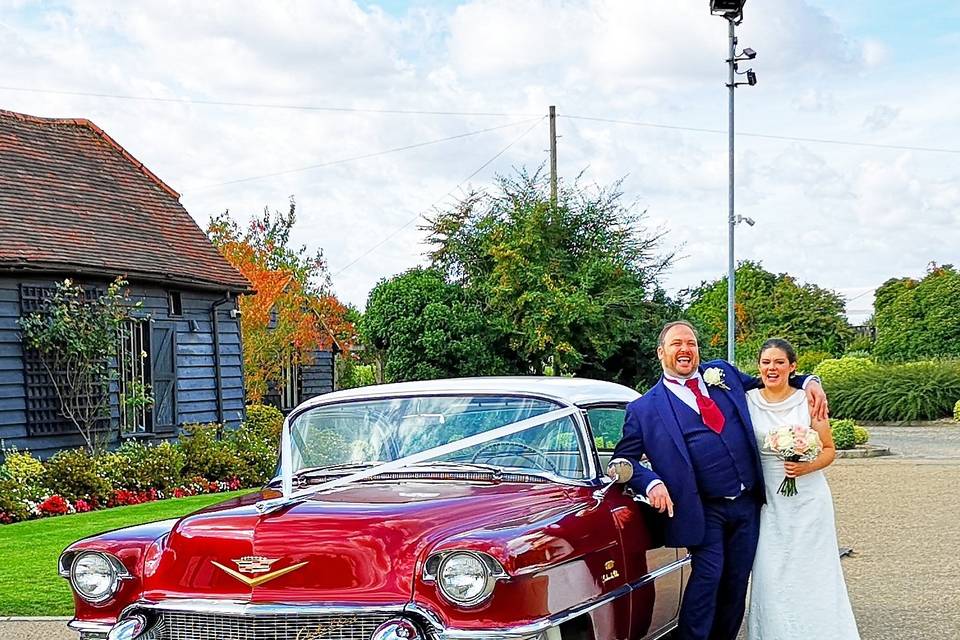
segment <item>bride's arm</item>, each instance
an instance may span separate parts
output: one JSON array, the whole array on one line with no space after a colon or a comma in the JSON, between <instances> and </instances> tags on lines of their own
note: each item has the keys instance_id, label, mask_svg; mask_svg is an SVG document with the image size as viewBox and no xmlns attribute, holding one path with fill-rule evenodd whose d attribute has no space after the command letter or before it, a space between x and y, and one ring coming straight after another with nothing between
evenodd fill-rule
<instances>
[{"instance_id":1,"label":"bride's arm","mask_svg":"<svg viewBox=\"0 0 960 640\"><path fill-rule=\"evenodd\" d=\"M808 462L784 462L785 473L787 477L798 477L824 468L828 466L835 460L836 452L829 423L829 420L820 420L814 419L811 426L819 434L823 448L821 452L815 460Z\"/></svg>"}]
</instances>

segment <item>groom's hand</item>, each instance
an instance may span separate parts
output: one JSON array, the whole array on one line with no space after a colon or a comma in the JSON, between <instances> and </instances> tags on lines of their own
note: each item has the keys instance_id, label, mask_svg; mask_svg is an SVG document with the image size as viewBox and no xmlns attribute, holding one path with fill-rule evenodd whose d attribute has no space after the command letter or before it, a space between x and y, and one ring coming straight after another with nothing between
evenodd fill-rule
<instances>
[{"instance_id":1,"label":"groom's hand","mask_svg":"<svg viewBox=\"0 0 960 640\"><path fill-rule=\"evenodd\" d=\"M828 420L828 405L827 398L820 383L816 380L810 380L805 387L805 392L810 408L811 417L815 420Z\"/></svg>"},{"instance_id":2,"label":"groom's hand","mask_svg":"<svg viewBox=\"0 0 960 640\"><path fill-rule=\"evenodd\" d=\"M669 517L673 518L673 503L665 484L661 483L649 489L647 496L650 505L655 508L661 513L667 512Z\"/></svg>"}]
</instances>

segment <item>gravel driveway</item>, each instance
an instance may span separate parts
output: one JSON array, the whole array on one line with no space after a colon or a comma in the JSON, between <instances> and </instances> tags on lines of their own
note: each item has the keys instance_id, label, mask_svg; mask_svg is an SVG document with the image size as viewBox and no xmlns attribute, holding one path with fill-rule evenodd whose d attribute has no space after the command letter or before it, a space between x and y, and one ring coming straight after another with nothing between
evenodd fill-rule
<instances>
[{"instance_id":1,"label":"gravel driveway","mask_svg":"<svg viewBox=\"0 0 960 640\"><path fill-rule=\"evenodd\" d=\"M871 427L872 443L888 445L896 456L838 461L827 470L835 501L840 546L853 547L853 555L842 560L850 595L863 640L942 640L960 638L960 556L955 549L960 537L960 427ZM0 637L4 640L76 640L76 635L66 631L65 621L0 622Z\"/></svg>"}]
</instances>

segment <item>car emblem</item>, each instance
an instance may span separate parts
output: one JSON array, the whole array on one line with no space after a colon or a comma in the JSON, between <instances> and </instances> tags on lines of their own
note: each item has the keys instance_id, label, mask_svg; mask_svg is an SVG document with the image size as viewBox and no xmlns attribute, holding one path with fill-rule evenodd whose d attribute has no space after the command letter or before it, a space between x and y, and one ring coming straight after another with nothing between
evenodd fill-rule
<instances>
[{"instance_id":1,"label":"car emblem","mask_svg":"<svg viewBox=\"0 0 960 640\"><path fill-rule=\"evenodd\" d=\"M265 573L269 572L271 565L275 563L278 559L272 559L260 556L245 556L233 560L240 572L254 574Z\"/></svg>"},{"instance_id":2,"label":"car emblem","mask_svg":"<svg viewBox=\"0 0 960 640\"><path fill-rule=\"evenodd\" d=\"M287 574L308 564L306 561L286 567L270 573L264 573L277 560L258 557L244 557L234 561L242 571L263 574L256 577L248 577L237 571L215 561L210 562L229 575L250 587L255 587Z\"/></svg>"}]
</instances>

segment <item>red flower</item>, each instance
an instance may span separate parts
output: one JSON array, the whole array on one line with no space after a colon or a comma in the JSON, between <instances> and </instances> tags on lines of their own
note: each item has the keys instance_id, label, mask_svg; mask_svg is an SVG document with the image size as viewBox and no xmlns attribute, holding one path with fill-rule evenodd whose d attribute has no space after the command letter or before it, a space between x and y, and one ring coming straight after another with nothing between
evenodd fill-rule
<instances>
[{"instance_id":1,"label":"red flower","mask_svg":"<svg viewBox=\"0 0 960 640\"><path fill-rule=\"evenodd\" d=\"M76 512L81 513L90 511L92 508L90 504L86 500L82 499L78 499L74 505Z\"/></svg>"},{"instance_id":2,"label":"red flower","mask_svg":"<svg viewBox=\"0 0 960 640\"><path fill-rule=\"evenodd\" d=\"M39 508L42 513L49 515L62 515L67 513L69 509L67 502L62 496L55 494L48 498L39 505Z\"/></svg>"},{"instance_id":3,"label":"red flower","mask_svg":"<svg viewBox=\"0 0 960 640\"><path fill-rule=\"evenodd\" d=\"M211 481L207 483L207 492L211 493L215 493L219 492L219 485L217 482Z\"/></svg>"}]
</instances>

